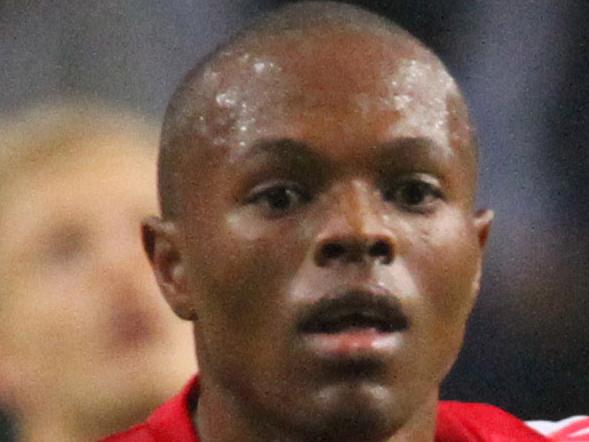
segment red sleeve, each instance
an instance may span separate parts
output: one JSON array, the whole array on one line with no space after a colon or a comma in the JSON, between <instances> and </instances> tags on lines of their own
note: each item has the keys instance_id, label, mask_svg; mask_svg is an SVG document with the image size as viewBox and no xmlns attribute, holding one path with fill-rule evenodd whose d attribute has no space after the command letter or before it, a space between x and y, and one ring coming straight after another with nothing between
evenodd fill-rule
<instances>
[{"instance_id":1,"label":"red sleeve","mask_svg":"<svg viewBox=\"0 0 589 442\"><path fill-rule=\"evenodd\" d=\"M188 383L180 393L162 405L143 423L136 426L125 432L116 434L105 439L100 442L198 442L197 430L193 426L190 415L191 401L196 400L198 393L198 377L195 377Z\"/></svg>"}]
</instances>

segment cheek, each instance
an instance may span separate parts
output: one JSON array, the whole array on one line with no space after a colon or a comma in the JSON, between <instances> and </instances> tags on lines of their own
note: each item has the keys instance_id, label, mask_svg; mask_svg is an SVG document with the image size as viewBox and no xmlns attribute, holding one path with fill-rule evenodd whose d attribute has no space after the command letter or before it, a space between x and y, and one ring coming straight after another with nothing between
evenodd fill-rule
<instances>
[{"instance_id":1,"label":"cheek","mask_svg":"<svg viewBox=\"0 0 589 442\"><path fill-rule=\"evenodd\" d=\"M111 302L108 290L104 290L95 277L96 271L89 264L87 257L81 256L67 264L43 263L39 262L21 269L10 284L13 297L19 300L14 306L14 312L11 317L22 319L17 326L29 346L41 346L41 352L49 356L74 358L77 354L84 354L91 348L102 345L107 334L103 323Z\"/></svg>"},{"instance_id":2,"label":"cheek","mask_svg":"<svg viewBox=\"0 0 589 442\"><path fill-rule=\"evenodd\" d=\"M415 334L417 340L415 358L420 361L420 367L428 369L422 375L438 382L445 376L452 365L462 345L466 322L475 300L474 283L477 272L479 255L476 245L476 236L462 216L444 216L437 219L435 223L424 223L416 228L411 236L413 238L403 260L407 277L412 279L412 301L410 305Z\"/></svg>"},{"instance_id":3,"label":"cheek","mask_svg":"<svg viewBox=\"0 0 589 442\"><path fill-rule=\"evenodd\" d=\"M20 360L25 362L33 370L39 370L39 374L45 378L59 371L55 367L62 367L65 360L71 361L77 357L79 353L85 351L84 345L88 336L88 329L92 327L92 321L85 321L87 315L79 314L73 302L67 302L67 298L71 296L71 292L62 291L59 286L40 285L32 276L28 281L14 282L11 286L11 297L15 298L13 302L9 303L5 312L6 316L3 327L10 332L8 347L19 353Z\"/></svg>"},{"instance_id":4,"label":"cheek","mask_svg":"<svg viewBox=\"0 0 589 442\"><path fill-rule=\"evenodd\" d=\"M197 309L203 313L198 315L203 323L211 318L215 318L214 323L207 324L207 329L223 328L236 330L241 339L246 339L251 335L253 340L280 326L280 317L286 313L282 304L286 297L290 280L304 259L305 253L304 229L293 220L270 221L250 218L245 214L229 214L227 218L218 220L200 228L200 233L192 242L191 249L201 251L189 268L199 269L192 276L193 286L207 294L197 301Z\"/></svg>"},{"instance_id":5,"label":"cheek","mask_svg":"<svg viewBox=\"0 0 589 442\"><path fill-rule=\"evenodd\" d=\"M415 251L412 262L414 267L413 275L419 275L417 284L427 306L434 323L439 324L441 329L451 330L452 324L455 329L462 329L476 298L475 287L475 281L478 271L480 256L477 240L474 230L465 216L461 216L457 213L448 211L433 224L420 227L420 232L415 236L419 239L413 245Z\"/></svg>"}]
</instances>

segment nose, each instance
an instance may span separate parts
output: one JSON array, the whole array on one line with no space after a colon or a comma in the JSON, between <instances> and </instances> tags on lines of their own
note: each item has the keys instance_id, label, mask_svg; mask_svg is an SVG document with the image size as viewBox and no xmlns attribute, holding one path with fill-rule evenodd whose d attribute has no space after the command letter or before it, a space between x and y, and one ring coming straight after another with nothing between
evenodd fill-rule
<instances>
[{"instance_id":1,"label":"nose","mask_svg":"<svg viewBox=\"0 0 589 442\"><path fill-rule=\"evenodd\" d=\"M337 263L364 263L371 262L388 265L393 262L395 251L395 242L392 232L386 225L375 204L371 203L370 193L365 190L364 186L357 183L347 192L342 192L338 197L335 203L327 209L328 217L316 239L314 254L315 264L322 267Z\"/></svg>"},{"instance_id":2,"label":"nose","mask_svg":"<svg viewBox=\"0 0 589 442\"><path fill-rule=\"evenodd\" d=\"M146 293L151 287L152 277L148 262L144 254L140 240L139 222L130 222L123 218L122 220L115 217L111 220L104 220L102 230L96 234L97 238L94 253L94 264L93 269L95 281L110 297L113 303L123 305L133 309L147 302Z\"/></svg>"},{"instance_id":3,"label":"nose","mask_svg":"<svg viewBox=\"0 0 589 442\"><path fill-rule=\"evenodd\" d=\"M393 245L389 238L384 236L380 238L367 238L363 239L359 238L327 238L318 245L315 260L318 266L323 267L328 265L333 262L356 262L375 261L387 265L391 263L393 259Z\"/></svg>"}]
</instances>

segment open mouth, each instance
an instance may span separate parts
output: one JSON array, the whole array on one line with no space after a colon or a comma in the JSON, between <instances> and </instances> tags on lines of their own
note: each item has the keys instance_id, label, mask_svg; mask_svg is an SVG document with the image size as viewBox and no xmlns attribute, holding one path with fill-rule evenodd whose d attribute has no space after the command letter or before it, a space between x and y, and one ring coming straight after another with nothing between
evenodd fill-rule
<instances>
[{"instance_id":1,"label":"open mouth","mask_svg":"<svg viewBox=\"0 0 589 442\"><path fill-rule=\"evenodd\" d=\"M370 330L380 333L392 333L408 329L408 319L402 312L399 302L395 297L368 290L353 290L320 301L307 312L300 324L299 330L304 333L315 334L337 334L353 331Z\"/></svg>"},{"instance_id":2,"label":"open mouth","mask_svg":"<svg viewBox=\"0 0 589 442\"><path fill-rule=\"evenodd\" d=\"M311 305L304 311L298 328L307 349L318 358L345 370L353 376L357 376L359 364L366 375L366 364L383 363L390 360L398 351L404 340L403 331L410 327L408 318L402 310L399 299L387 290L378 287L374 289L346 290L330 294Z\"/></svg>"}]
</instances>

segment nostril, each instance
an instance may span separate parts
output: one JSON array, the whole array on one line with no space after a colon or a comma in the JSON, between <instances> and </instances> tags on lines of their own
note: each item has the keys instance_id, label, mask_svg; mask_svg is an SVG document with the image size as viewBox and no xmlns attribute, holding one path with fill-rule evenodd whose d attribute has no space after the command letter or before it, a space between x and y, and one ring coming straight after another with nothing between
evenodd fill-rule
<instances>
[{"instance_id":1,"label":"nostril","mask_svg":"<svg viewBox=\"0 0 589 442\"><path fill-rule=\"evenodd\" d=\"M336 243L328 243L323 246L321 255L322 254L323 258L327 260L336 259L341 256L345 254L345 248L342 244Z\"/></svg>"},{"instance_id":2,"label":"nostril","mask_svg":"<svg viewBox=\"0 0 589 442\"><path fill-rule=\"evenodd\" d=\"M392 260L392 248L388 241L382 240L378 240L369 246L368 252L369 256L376 258L381 258L382 262L386 264L390 263Z\"/></svg>"},{"instance_id":3,"label":"nostril","mask_svg":"<svg viewBox=\"0 0 589 442\"><path fill-rule=\"evenodd\" d=\"M317 248L317 252L315 256L316 263L320 266L324 266L331 262L344 262L348 263L355 262L360 262L377 261L383 264L390 264L393 259L393 248L392 243L385 238L365 241L355 239L339 238L337 239L333 238L324 242Z\"/></svg>"}]
</instances>

